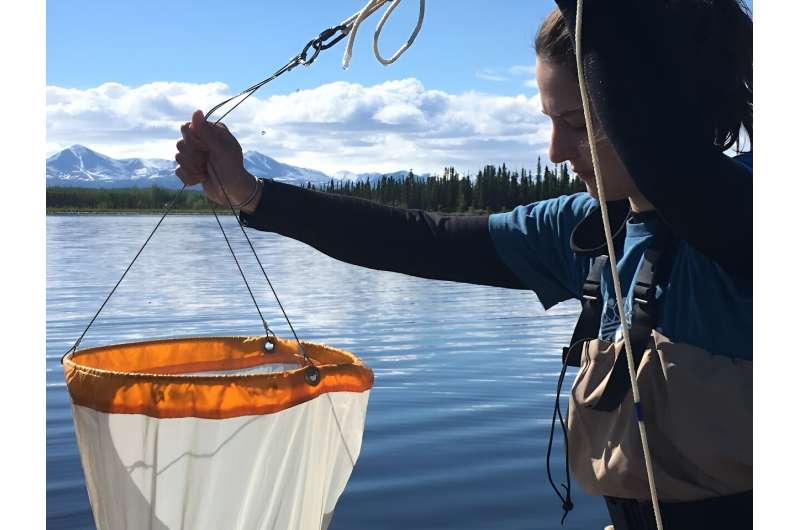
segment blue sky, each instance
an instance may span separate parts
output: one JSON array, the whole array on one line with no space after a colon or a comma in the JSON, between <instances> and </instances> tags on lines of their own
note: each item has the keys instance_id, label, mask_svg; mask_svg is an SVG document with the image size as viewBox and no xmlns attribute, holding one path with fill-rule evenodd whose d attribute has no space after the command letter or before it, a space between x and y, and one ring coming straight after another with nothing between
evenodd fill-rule
<instances>
[{"instance_id":1,"label":"blue sky","mask_svg":"<svg viewBox=\"0 0 800 530\"><path fill-rule=\"evenodd\" d=\"M314 65L295 69L264 88L225 120L245 150L256 150L284 162L329 173L408 170L437 173L450 164L463 173L474 173L484 165L506 163L510 168L534 167L538 156L546 158L551 128L548 119L541 114L533 70L535 58L531 43L538 27L555 2L544 0L472 1L429 0L423 27L413 46L393 65L382 67L371 54L372 34L380 16L378 12L360 26L350 70L340 68L345 41L322 53ZM51 153L77 142L115 158L134 157L172 159L179 128L195 108L205 109L267 76L299 52L309 39L361 9L365 0L291 2L286 0L213 2L200 0L113 2L93 0L50 1L47 7L47 151ZM384 30L380 48L386 57L403 43L416 23L418 1L403 0Z\"/></svg>"},{"instance_id":2,"label":"blue sky","mask_svg":"<svg viewBox=\"0 0 800 530\"><path fill-rule=\"evenodd\" d=\"M89 88L108 81L137 85L155 81L178 81L196 83L222 81L234 89L247 87L295 55L313 35L359 10L365 0L354 0L292 2L284 0L244 0L227 2L195 0L116 2L92 0L49 1L47 8L47 84L73 88ZM371 85L390 79L417 78L428 88L452 92L480 90L501 94L516 94L525 88L519 82L499 83L477 78L475 72L500 71L514 65L533 64L534 56L530 44L538 24L554 3L547 1L429 0L423 28L413 47L395 64L386 68L375 61L370 51L372 32L378 20L377 14L363 24L351 68L344 72L340 66L344 43L324 53L313 67L293 73L267 89L276 92L303 89L338 80ZM414 25L418 8L417 0L403 0L383 32L382 51L387 56L402 43Z\"/></svg>"},{"instance_id":3,"label":"blue sky","mask_svg":"<svg viewBox=\"0 0 800 530\"><path fill-rule=\"evenodd\" d=\"M414 45L394 64L385 68L372 57L371 38L380 14L373 15L360 29L349 70L340 68L345 41L321 55L313 66L292 71L265 88L226 120L246 150L257 150L285 162L326 171L394 171L399 169L438 172L447 164L469 173L488 163L507 163L512 167L531 167L546 150L549 123L539 114L532 70L535 58L531 43L538 25L554 3L543 1L429 0L423 27ZM206 108L269 74L297 53L316 33L346 18L363 7L363 0L290 2L286 1L191 2L186 0L125 2L76 1L48 3L46 28L48 153L78 143L115 157L172 158L178 129L194 108ZM388 57L402 43L415 25L419 4L414 0L404 0L383 31L380 50Z\"/></svg>"}]
</instances>

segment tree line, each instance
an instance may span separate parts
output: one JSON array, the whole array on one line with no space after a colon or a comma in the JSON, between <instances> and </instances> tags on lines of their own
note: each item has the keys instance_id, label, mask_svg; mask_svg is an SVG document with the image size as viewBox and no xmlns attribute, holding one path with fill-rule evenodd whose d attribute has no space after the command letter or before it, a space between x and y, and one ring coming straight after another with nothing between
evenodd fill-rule
<instances>
[{"instance_id":1,"label":"tree line","mask_svg":"<svg viewBox=\"0 0 800 530\"><path fill-rule=\"evenodd\" d=\"M108 189L69 187L48 187L46 193L46 210L55 212L64 211L160 211L175 198L179 190L174 190L157 187ZM211 205L202 192L191 190L184 190L173 207L174 211L195 212L211 211Z\"/></svg>"},{"instance_id":2,"label":"tree line","mask_svg":"<svg viewBox=\"0 0 800 530\"><path fill-rule=\"evenodd\" d=\"M411 170L402 180L387 176L358 182L333 180L322 186L306 184L308 189L361 198L393 206L445 212L492 212L508 210L515 206L585 190L583 184L570 176L564 163L555 167L543 166L539 158L535 172L525 169L510 171L505 164L499 166L487 165L474 176L460 174L452 167L445 168L442 174L425 178L416 176ZM48 187L46 201L48 211L161 211L179 191L155 187L145 188L105 189L62 187ZM211 212L211 206L203 193L186 189L172 209L181 212Z\"/></svg>"},{"instance_id":3,"label":"tree line","mask_svg":"<svg viewBox=\"0 0 800 530\"><path fill-rule=\"evenodd\" d=\"M500 166L487 165L473 177L460 175L453 167L445 168L442 175L423 178L417 177L411 170L402 180L385 176L376 179L356 182L331 180L326 186L305 185L309 189L362 198L393 206L445 212L487 211L492 212L509 210L515 206L586 190L580 180L571 177L564 163L553 168L543 167L539 158L535 172L524 169L510 171L504 163Z\"/></svg>"}]
</instances>

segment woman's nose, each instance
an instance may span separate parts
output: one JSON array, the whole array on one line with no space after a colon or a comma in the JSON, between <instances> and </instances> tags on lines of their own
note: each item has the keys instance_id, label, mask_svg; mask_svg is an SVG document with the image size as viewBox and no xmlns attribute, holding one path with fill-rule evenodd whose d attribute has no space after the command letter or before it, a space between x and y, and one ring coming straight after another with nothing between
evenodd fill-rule
<instances>
[{"instance_id":1,"label":"woman's nose","mask_svg":"<svg viewBox=\"0 0 800 530\"><path fill-rule=\"evenodd\" d=\"M577 143L575 135L565 130L561 127L554 125L551 136L551 140L549 148L549 157L552 162L557 164L565 162L569 160L575 160L577 148Z\"/></svg>"}]
</instances>

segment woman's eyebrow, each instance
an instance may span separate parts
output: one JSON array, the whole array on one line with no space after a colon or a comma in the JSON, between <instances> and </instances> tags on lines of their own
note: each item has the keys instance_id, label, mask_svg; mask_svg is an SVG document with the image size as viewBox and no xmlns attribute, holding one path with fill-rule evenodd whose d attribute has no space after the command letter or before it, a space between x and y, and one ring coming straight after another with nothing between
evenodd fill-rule
<instances>
[{"instance_id":1,"label":"woman's eyebrow","mask_svg":"<svg viewBox=\"0 0 800 530\"><path fill-rule=\"evenodd\" d=\"M570 116L579 112L583 115L583 110L582 106L564 111L560 113L555 113L551 114L543 110L542 112L546 115L552 118L564 118Z\"/></svg>"}]
</instances>

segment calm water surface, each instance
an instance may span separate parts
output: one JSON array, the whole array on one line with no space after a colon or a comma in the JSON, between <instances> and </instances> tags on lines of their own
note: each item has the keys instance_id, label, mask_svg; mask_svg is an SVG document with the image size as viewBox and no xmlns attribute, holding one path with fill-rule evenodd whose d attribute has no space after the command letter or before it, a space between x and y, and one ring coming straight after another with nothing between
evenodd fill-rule
<instances>
[{"instance_id":1,"label":"calm water surface","mask_svg":"<svg viewBox=\"0 0 800 530\"><path fill-rule=\"evenodd\" d=\"M561 506L547 483L544 460L562 344L569 340L579 306L568 302L545 313L533 293L420 279L387 272L376 272L338 262L303 244L270 233L248 232L300 337L347 349L361 357L375 372L360 458L336 511L331 530L430 529L559 529ZM155 224L156 216L84 216L47 217L47 513L48 529L94 529L76 445L70 408L59 357L76 339ZM169 216L87 335L84 346L179 335L261 334L260 321L213 216ZM268 320L279 335L290 335L232 216L223 220ZM568 516L565 528L602 528L607 518L601 501L574 491L576 509ZM559 441L553 462L559 479L563 481L563 458Z\"/></svg>"}]
</instances>

